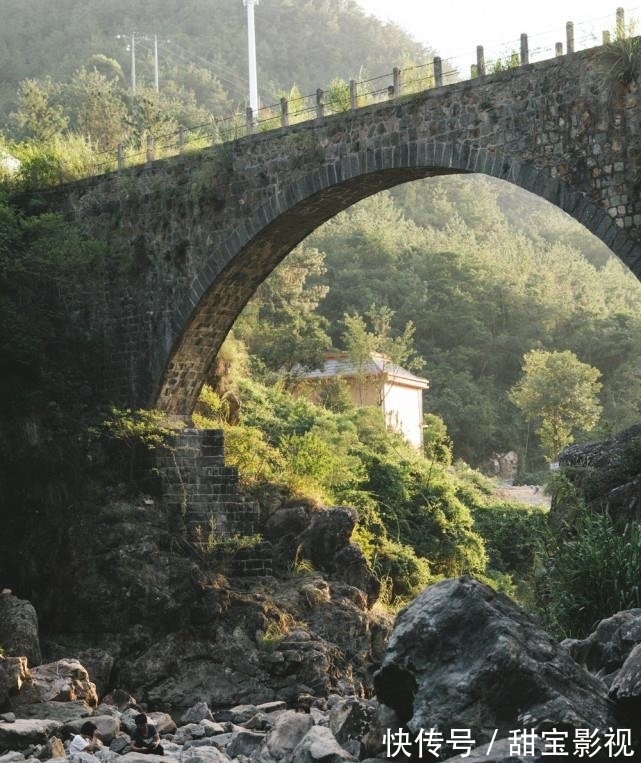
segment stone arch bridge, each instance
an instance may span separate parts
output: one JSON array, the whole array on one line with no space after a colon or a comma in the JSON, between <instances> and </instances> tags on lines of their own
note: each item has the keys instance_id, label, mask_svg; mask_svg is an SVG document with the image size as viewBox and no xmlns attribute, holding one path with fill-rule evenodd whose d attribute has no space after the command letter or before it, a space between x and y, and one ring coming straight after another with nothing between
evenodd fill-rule
<instances>
[{"instance_id":1,"label":"stone arch bridge","mask_svg":"<svg viewBox=\"0 0 641 763\"><path fill-rule=\"evenodd\" d=\"M509 182L544 198L569 214L605 243L637 276L641 276L641 201L638 197L641 114L636 89L602 80L599 47L585 51L410 95L340 114L242 138L226 144L63 187L51 194L50 202L107 245L105 259L86 295L89 320L104 342L104 395L122 406L155 407L179 416L189 416L222 342L253 292L293 247L324 222L358 200L400 183L452 173L480 173Z\"/></svg>"}]
</instances>

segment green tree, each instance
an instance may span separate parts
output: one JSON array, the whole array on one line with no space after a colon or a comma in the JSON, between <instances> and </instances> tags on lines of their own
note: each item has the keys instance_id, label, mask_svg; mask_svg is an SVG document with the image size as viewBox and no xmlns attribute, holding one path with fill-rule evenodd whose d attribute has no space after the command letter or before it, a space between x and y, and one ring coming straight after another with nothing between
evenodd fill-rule
<instances>
[{"instance_id":1,"label":"green tree","mask_svg":"<svg viewBox=\"0 0 641 763\"><path fill-rule=\"evenodd\" d=\"M509 398L529 419L537 421L540 440L548 460L555 460L562 449L574 441L573 431L579 428L588 431L594 428L599 420L601 409L598 396L601 387L599 370L581 361L570 351L556 352L532 350L523 357L523 377L510 389Z\"/></svg>"},{"instance_id":2,"label":"green tree","mask_svg":"<svg viewBox=\"0 0 641 763\"><path fill-rule=\"evenodd\" d=\"M34 79L28 79L21 82L18 93L18 109L10 115L10 120L17 129L18 138L28 138L37 141L47 141L64 132L68 125L68 119L61 104L57 102L61 87L49 79L41 82Z\"/></svg>"},{"instance_id":3,"label":"green tree","mask_svg":"<svg viewBox=\"0 0 641 763\"><path fill-rule=\"evenodd\" d=\"M127 134L126 127L127 110L124 92L116 79L110 79L96 69L89 70L82 68L75 72L71 82L66 88L65 99L71 118L71 127L101 150L113 150L119 143L124 142Z\"/></svg>"},{"instance_id":4,"label":"green tree","mask_svg":"<svg viewBox=\"0 0 641 763\"><path fill-rule=\"evenodd\" d=\"M317 249L300 245L274 270L270 278L261 285L236 324L235 335L246 343L250 353L256 356L269 372L284 372L288 375L295 367L316 368L321 366L325 352L330 348L331 342L327 332L328 320L315 311L327 292L327 286L310 283L310 276L321 276L324 272L324 255Z\"/></svg>"}]
</instances>

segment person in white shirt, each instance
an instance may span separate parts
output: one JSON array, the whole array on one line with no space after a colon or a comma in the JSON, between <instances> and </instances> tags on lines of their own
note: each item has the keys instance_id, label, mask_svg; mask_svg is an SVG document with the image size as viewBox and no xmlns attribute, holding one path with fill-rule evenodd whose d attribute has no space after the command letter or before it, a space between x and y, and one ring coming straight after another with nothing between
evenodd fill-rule
<instances>
[{"instance_id":1,"label":"person in white shirt","mask_svg":"<svg viewBox=\"0 0 641 763\"><path fill-rule=\"evenodd\" d=\"M70 742L68 751L70 756L81 752L88 753L94 753L100 746L100 742L97 736L97 727L92 721L87 721L80 727L80 733L75 735Z\"/></svg>"}]
</instances>

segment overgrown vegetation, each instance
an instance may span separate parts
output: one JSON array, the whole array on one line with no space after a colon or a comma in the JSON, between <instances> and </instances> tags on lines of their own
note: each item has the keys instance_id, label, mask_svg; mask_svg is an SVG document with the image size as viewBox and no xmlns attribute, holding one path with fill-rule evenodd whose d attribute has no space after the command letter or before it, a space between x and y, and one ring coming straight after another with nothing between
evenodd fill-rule
<instances>
[{"instance_id":1,"label":"overgrown vegetation","mask_svg":"<svg viewBox=\"0 0 641 763\"><path fill-rule=\"evenodd\" d=\"M635 521L619 526L608 513L598 513L581 506L573 514L573 523L550 535L545 549L548 556L545 578L540 580L537 601L550 632L560 637L584 637L593 631L599 621L621 610L641 607L641 523Z\"/></svg>"},{"instance_id":2,"label":"overgrown vegetation","mask_svg":"<svg viewBox=\"0 0 641 763\"><path fill-rule=\"evenodd\" d=\"M639 78L641 74L641 39L638 35L634 23L618 25L614 32L613 39L599 49L596 59L596 66L603 90L620 95L629 91L631 87L638 86Z\"/></svg>"}]
</instances>

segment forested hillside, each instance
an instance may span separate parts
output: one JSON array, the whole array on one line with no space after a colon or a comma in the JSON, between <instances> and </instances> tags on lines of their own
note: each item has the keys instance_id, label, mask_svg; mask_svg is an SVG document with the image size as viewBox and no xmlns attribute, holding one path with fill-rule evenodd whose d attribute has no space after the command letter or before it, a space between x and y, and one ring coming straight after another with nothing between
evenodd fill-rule
<instances>
[{"instance_id":1,"label":"forested hillside","mask_svg":"<svg viewBox=\"0 0 641 763\"><path fill-rule=\"evenodd\" d=\"M230 113L239 105L244 108L248 92L246 10L241 0L194 0L177 4L168 0L142 0L133 4L127 0L7 0L3 4L0 38L0 67L3 73L0 89L0 123L12 128L6 117L20 106L16 98L20 83L27 79L70 84L82 69L94 70L128 88L131 81L130 35L136 34L136 79L140 93L154 85L153 36L158 38L159 84L161 103L171 113L191 107L193 119L207 120L212 114L217 117ZM394 25L385 25L364 13L354 0L271 0L255 7L259 96L264 103L276 103L280 93L297 86L303 94L314 92L338 77L378 76L409 59L423 62L428 52Z\"/></svg>"}]
</instances>

